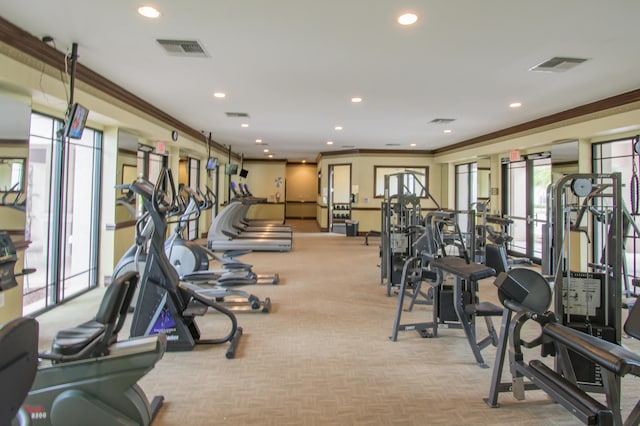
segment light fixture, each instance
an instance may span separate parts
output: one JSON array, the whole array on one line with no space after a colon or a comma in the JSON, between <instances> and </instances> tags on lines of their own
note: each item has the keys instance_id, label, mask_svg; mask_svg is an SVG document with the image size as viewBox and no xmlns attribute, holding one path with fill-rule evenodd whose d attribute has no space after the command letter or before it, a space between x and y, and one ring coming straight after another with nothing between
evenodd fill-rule
<instances>
[{"instance_id":1,"label":"light fixture","mask_svg":"<svg viewBox=\"0 0 640 426\"><path fill-rule=\"evenodd\" d=\"M351 100L352 103L358 103L362 102L362 98L360 97L352 97Z\"/></svg>"},{"instance_id":2,"label":"light fixture","mask_svg":"<svg viewBox=\"0 0 640 426\"><path fill-rule=\"evenodd\" d=\"M226 94L222 92L215 92L213 95L214 97L219 98L225 98L226 96Z\"/></svg>"},{"instance_id":3,"label":"light fixture","mask_svg":"<svg viewBox=\"0 0 640 426\"><path fill-rule=\"evenodd\" d=\"M305 164L306 162L306 160L302 160L302 163Z\"/></svg>"},{"instance_id":4,"label":"light fixture","mask_svg":"<svg viewBox=\"0 0 640 426\"><path fill-rule=\"evenodd\" d=\"M264 154L265 153L268 153L269 151L269 149L265 149L267 148L263 149Z\"/></svg>"},{"instance_id":5,"label":"light fixture","mask_svg":"<svg viewBox=\"0 0 640 426\"><path fill-rule=\"evenodd\" d=\"M241 127L246 128L250 127L249 126L249 124L245 123L241 124Z\"/></svg>"},{"instance_id":6,"label":"light fixture","mask_svg":"<svg viewBox=\"0 0 640 426\"><path fill-rule=\"evenodd\" d=\"M340 131L344 129L343 128L342 126L336 126L335 129L336 131Z\"/></svg>"},{"instance_id":7,"label":"light fixture","mask_svg":"<svg viewBox=\"0 0 640 426\"><path fill-rule=\"evenodd\" d=\"M269 154L268 157L269 158L273 158L273 154Z\"/></svg>"},{"instance_id":8,"label":"light fixture","mask_svg":"<svg viewBox=\"0 0 640 426\"><path fill-rule=\"evenodd\" d=\"M446 134L452 133L452 130L450 129L445 129L443 132Z\"/></svg>"},{"instance_id":9,"label":"light fixture","mask_svg":"<svg viewBox=\"0 0 640 426\"><path fill-rule=\"evenodd\" d=\"M138 13L143 16L147 18L157 18L160 16L160 12L155 8L153 6L147 5L143 5L145 6L140 6L138 9Z\"/></svg>"},{"instance_id":10,"label":"light fixture","mask_svg":"<svg viewBox=\"0 0 640 426\"><path fill-rule=\"evenodd\" d=\"M513 102L509 104L509 107L512 108L518 108L522 106L522 103L520 102Z\"/></svg>"},{"instance_id":11,"label":"light fixture","mask_svg":"<svg viewBox=\"0 0 640 426\"><path fill-rule=\"evenodd\" d=\"M255 140L256 144L260 144L262 143L262 139L257 139Z\"/></svg>"},{"instance_id":12,"label":"light fixture","mask_svg":"<svg viewBox=\"0 0 640 426\"><path fill-rule=\"evenodd\" d=\"M329 145L333 145L333 141L327 141L327 143L325 144Z\"/></svg>"},{"instance_id":13,"label":"light fixture","mask_svg":"<svg viewBox=\"0 0 640 426\"><path fill-rule=\"evenodd\" d=\"M418 19L417 15L413 13L406 13L401 15L400 15L397 20L398 23L405 26L414 24Z\"/></svg>"},{"instance_id":14,"label":"light fixture","mask_svg":"<svg viewBox=\"0 0 640 426\"><path fill-rule=\"evenodd\" d=\"M410 146L412 147L414 147L418 144L414 143L411 143Z\"/></svg>"}]
</instances>

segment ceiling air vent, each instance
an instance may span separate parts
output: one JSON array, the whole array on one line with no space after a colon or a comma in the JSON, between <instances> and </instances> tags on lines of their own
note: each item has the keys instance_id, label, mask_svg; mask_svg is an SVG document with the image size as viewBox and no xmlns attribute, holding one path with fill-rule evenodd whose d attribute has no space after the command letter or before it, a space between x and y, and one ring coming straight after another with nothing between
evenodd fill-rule
<instances>
[{"instance_id":1,"label":"ceiling air vent","mask_svg":"<svg viewBox=\"0 0 640 426\"><path fill-rule=\"evenodd\" d=\"M398 143L388 143L386 144L384 145L386 146L390 146L388 147L395 146L400 146L400 144Z\"/></svg>"},{"instance_id":2,"label":"ceiling air vent","mask_svg":"<svg viewBox=\"0 0 640 426\"><path fill-rule=\"evenodd\" d=\"M430 121L431 124L447 124L452 122L456 120L455 119L449 118L436 118Z\"/></svg>"},{"instance_id":3,"label":"ceiling air vent","mask_svg":"<svg viewBox=\"0 0 640 426\"><path fill-rule=\"evenodd\" d=\"M225 112L226 116L232 118L249 118L249 114L248 113L238 112Z\"/></svg>"},{"instance_id":4,"label":"ceiling air vent","mask_svg":"<svg viewBox=\"0 0 640 426\"><path fill-rule=\"evenodd\" d=\"M554 73L563 72L569 70L588 60L582 58L560 57L553 57L529 69L530 71L543 72L556 72Z\"/></svg>"},{"instance_id":5,"label":"ceiling air vent","mask_svg":"<svg viewBox=\"0 0 640 426\"><path fill-rule=\"evenodd\" d=\"M208 56L203 48L198 41L192 40L179 40L157 39L157 41L169 55L173 56L194 57L206 57Z\"/></svg>"}]
</instances>

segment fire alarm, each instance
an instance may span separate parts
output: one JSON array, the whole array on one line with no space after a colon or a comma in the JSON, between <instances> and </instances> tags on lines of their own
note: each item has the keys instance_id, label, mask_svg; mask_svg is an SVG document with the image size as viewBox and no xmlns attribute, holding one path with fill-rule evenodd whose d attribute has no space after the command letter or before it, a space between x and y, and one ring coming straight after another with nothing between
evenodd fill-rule
<instances>
[{"instance_id":1,"label":"fire alarm","mask_svg":"<svg viewBox=\"0 0 640 426\"><path fill-rule=\"evenodd\" d=\"M171 134L171 138L174 142L178 140L178 132L175 130L173 130Z\"/></svg>"}]
</instances>

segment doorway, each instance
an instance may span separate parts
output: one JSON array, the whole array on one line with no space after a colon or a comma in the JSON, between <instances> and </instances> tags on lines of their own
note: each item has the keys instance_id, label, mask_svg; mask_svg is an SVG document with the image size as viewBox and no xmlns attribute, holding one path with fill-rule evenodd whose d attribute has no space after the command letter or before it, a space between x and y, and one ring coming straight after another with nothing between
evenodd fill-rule
<instances>
[{"instance_id":1,"label":"doorway","mask_svg":"<svg viewBox=\"0 0 640 426\"><path fill-rule=\"evenodd\" d=\"M523 161L503 162L503 192L502 205L506 207L504 214L513 221L509 229L509 234L513 239L507 243L507 250L513 255L526 257L537 263L541 263L543 226L547 221L547 202L546 195L548 186L552 181L550 153L539 153L541 154L528 155Z\"/></svg>"},{"instance_id":2,"label":"doorway","mask_svg":"<svg viewBox=\"0 0 640 426\"><path fill-rule=\"evenodd\" d=\"M328 166L329 180L329 203L328 210L329 214L328 223L330 232L346 233L346 221L351 219L351 164L336 164Z\"/></svg>"}]
</instances>

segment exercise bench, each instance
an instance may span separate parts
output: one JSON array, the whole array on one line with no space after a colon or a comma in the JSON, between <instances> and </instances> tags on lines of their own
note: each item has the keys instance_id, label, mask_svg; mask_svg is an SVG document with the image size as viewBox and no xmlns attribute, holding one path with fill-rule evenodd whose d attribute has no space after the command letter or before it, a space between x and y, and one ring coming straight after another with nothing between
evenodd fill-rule
<instances>
[{"instance_id":1,"label":"exercise bench","mask_svg":"<svg viewBox=\"0 0 640 426\"><path fill-rule=\"evenodd\" d=\"M431 269L439 269L444 273L448 273L454 276L453 295L453 307L460 325L464 331L475 358L479 365L484 368L488 368L480 351L491 344L495 347L498 343L498 337L490 317L503 315L503 310L490 302L480 302L477 295L479 280L495 276L495 270L482 264L469 262L465 258L454 256L444 256L431 260L430 265ZM488 332L487 336L478 341L475 324L477 317L484 317Z\"/></svg>"}]
</instances>

